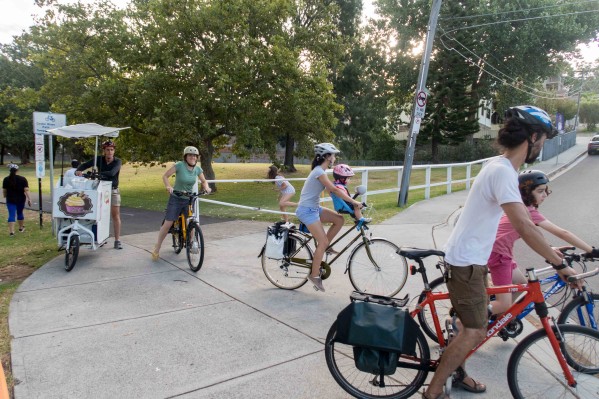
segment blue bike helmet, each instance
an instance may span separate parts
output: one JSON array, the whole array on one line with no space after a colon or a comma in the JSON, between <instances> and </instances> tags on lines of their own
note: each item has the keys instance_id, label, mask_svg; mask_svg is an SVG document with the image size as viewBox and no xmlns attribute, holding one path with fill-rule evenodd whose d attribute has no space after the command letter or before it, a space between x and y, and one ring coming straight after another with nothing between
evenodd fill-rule
<instances>
[{"instance_id":1,"label":"blue bike helmet","mask_svg":"<svg viewBox=\"0 0 599 399\"><path fill-rule=\"evenodd\" d=\"M552 123L550 117L547 112L537 107L528 105L523 105L510 108L505 112L505 118L514 118L534 128L539 128L542 132L546 134L548 140L557 136L558 132Z\"/></svg>"}]
</instances>

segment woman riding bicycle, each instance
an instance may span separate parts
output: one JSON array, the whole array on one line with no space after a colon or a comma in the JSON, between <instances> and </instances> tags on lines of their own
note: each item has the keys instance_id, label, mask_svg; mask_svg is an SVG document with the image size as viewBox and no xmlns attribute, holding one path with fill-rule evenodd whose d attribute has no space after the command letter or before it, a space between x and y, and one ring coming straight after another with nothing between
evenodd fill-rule
<instances>
[{"instance_id":1,"label":"woman riding bicycle","mask_svg":"<svg viewBox=\"0 0 599 399\"><path fill-rule=\"evenodd\" d=\"M524 204L527 208L533 222L541 228L568 243L583 250L593 257L599 257L599 250L594 248L572 233L554 224L548 220L537 210L551 192L548 187L549 179L543 172L535 170L521 172L518 178L520 191ZM512 225L507 216L503 215L500 221L493 249L488 261L488 266L493 284L497 286L514 284L525 284L527 280L513 259L513 249L515 242L521 236ZM512 294L496 294L496 300L491 302L491 313L500 314L506 311L512 304Z\"/></svg>"},{"instance_id":2,"label":"woman riding bicycle","mask_svg":"<svg viewBox=\"0 0 599 399\"><path fill-rule=\"evenodd\" d=\"M318 243L315 250L310 274L308 278L318 290L325 292L320 274L320 265L329 244L341 229L344 223L344 217L330 209L321 207L319 203L320 195L325 189L354 206L361 207L361 203L350 197L343 188L337 187L332 183L326 175L325 170L332 167L336 159L336 155L340 152L332 143L321 143L314 146L315 156L312 162L312 170L306 180L302 189L296 215L301 222L305 224ZM333 223L325 234L323 223Z\"/></svg>"},{"instance_id":3,"label":"woman riding bicycle","mask_svg":"<svg viewBox=\"0 0 599 399\"><path fill-rule=\"evenodd\" d=\"M199 152L197 148L192 146L188 146L184 149L183 156L183 161L178 161L170 168L165 172L162 178L166 189L170 196L167 205L165 220L159 231L158 239L152 253L152 260L159 260L159 252L163 241L172 225L182 212L186 211L189 204L188 198L177 195L173 191L182 192L192 192L194 186L198 178L202 184L203 190L210 194L211 190L204 176L202 168L197 165L199 156ZM174 187L170 185L169 178L175 173L175 182Z\"/></svg>"}]
</instances>

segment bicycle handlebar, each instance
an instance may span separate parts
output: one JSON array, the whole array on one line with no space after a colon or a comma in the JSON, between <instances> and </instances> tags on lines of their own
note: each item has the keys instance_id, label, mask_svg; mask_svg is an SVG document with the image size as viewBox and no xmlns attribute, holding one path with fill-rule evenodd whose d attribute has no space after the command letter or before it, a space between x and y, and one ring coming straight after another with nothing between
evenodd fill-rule
<instances>
[{"instance_id":1,"label":"bicycle handlebar","mask_svg":"<svg viewBox=\"0 0 599 399\"><path fill-rule=\"evenodd\" d=\"M200 196L208 194L207 193L207 192L203 190L198 193L196 193L184 191L173 190L173 194L180 196L183 196L191 198Z\"/></svg>"},{"instance_id":2,"label":"bicycle handlebar","mask_svg":"<svg viewBox=\"0 0 599 399\"><path fill-rule=\"evenodd\" d=\"M589 272L578 274L574 276L570 276L567 278L568 282L573 282L584 279L588 277L591 277L596 275L599 274L599 268L597 268L594 270Z\"/></svg>"}]
</instances>

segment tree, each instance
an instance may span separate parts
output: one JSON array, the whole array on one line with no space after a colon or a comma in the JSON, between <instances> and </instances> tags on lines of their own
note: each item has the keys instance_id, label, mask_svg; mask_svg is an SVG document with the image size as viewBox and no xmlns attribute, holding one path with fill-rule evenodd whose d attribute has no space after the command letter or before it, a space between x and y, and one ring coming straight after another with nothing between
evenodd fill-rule
<instances>
[{"instance_id":1,"label":"tree","mask_svg":"<svg viewBox=\"0 0 599 399\"><path fill-rule=\"evenodd\" d=\"M292 22L297 16L297 5L311 6L320 2L280 0L225 0L219 1L183 0L133 0L127 10L118 10L108 3L99 1L93 5L55 5L40 24L32 28L31 34L23 37L36 52L33 58L44 70L49 79L44 89L54 99L53 108L69 114L71 121L80 122L92 120L100 123L131 126L132 132L124 132L119 140L119 154L128 160L152 163L178 159L182 148L190 144L198 146L201 154L201 164L208 179L215 177L211 162L214 154L234 138L233 150L240 155L271 149L274 131L280 134L290 126L302 126L294 136L300 150L309 147L309 142L331 137L336 105L324 73L328 58L328 49L335 47L336 41L331 29L332 8L299 30Z\"/></svg>"},{"instance_id":2,"label":"tree","mask_svg":"<svg viewBox=\"0 0 599 399\"><path fill-rule=\"evenodd\" d=\"M34 143L32 131L32 116L34 111L48 110L48 105L39 90L44 82L42 72L38 67L24 61L26 53L17 47L12 48L5 46L0 51L0 156L0 164L4 163L3 155L7 150L20 157L22 163L30 163L30 157L33 151Z\"/></svg>"},{"instance_id":3,"label":"tree","mask_svg":"<svg viewBox=\"0 0 599 399\"><path fill-rule=\"evenodd\" d=\"M599 102L581 102L580 106L579 117L581 122L587 124L587 131L594 131L599 123Z\"/></svg>"},{"instance_id":4,"label":"tree","mask_svg":"<svg viewBox=\"0 0 599 399\"><path fill-rule=\"evenodd\" d=\"M599 30L599 13L591 12L596 5L587 6L573 3L556 4L548 0L532 0L525 2L480 2L475 0L445 1L441 10L437 36L434 45L428 86L431 90L433 104L437 95L434 90L442 90L449 77L459 69L475 68L476 72L463 77L469 81L462 84L462 96L469 95L474 102L481 98L494 98L496 106L500 113L509 106L532 102L533 98L540 95L535 86L548 76L555 75L559 70L559 61L564 58L563 53L574 51L577 44L594 38ZM409 61L404 55L424 40L430 8L430 0L378 0L379 14L384 18L386 26L395 30L397 43L394 57ZM441 65L449 57L455 57L453 68L445 68L445 74L436 73L437 68L432 65ZM476 120L476 108L471 107L467 118L458 118L469 124ZM415 80L412 85L394 87L399 93L414 92ZM427 109L427 119L439 110L429 105ZM582 7L588 12L580 12Z\"/></svg>"}]
</instances>

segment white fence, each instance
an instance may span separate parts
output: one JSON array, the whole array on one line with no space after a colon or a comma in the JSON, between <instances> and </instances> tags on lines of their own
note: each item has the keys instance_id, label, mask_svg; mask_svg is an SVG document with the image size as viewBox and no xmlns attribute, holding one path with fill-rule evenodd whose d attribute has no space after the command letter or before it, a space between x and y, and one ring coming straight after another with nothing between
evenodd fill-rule
<instances>
[{"instance_id":1,"label":"white fence","mask_svg":"<svg viewBox=\"0 0 599 399\"><path fill-rule=\"evenodd\" d=\"M472 176L472 165L482 164L493 158L492 157L475 161L462 163L444 164L416 165L411 168L414 170L425 169L425 179L424 184L410 186L409 190L424 189L424 198L429 200L432 187L445 186L447 194L451 193L453 184L465 183L467 190L476 176ZM368 195L373 195L396 192L399 192L401 185L403 166L386 166L384 167L369 167L351 168L357 173L361 173L361 185L365 186L367 194L362 195L361 198L366 203ZM397 171L397 187L379 190L368 190L369 173L381 172L382 171ZM271 182L275 180L267 179L227 179L225 180L208 180L209 183L248 183ZM215 203L266 212L281 213L277 211L272 211L261 208L232 204L200 198L200 201ZM431 183L431 177L433 169L446 169L446 180L439 182ZM453 174L453 169L460 167L466 167L466 177L463 179L454 179ZM285 178L289 181L305 181L307 178ZM328 195L321 198L321 202L332 201ZM333 174L330 168L326 173Z\"/></svg>"}]
</instances>

